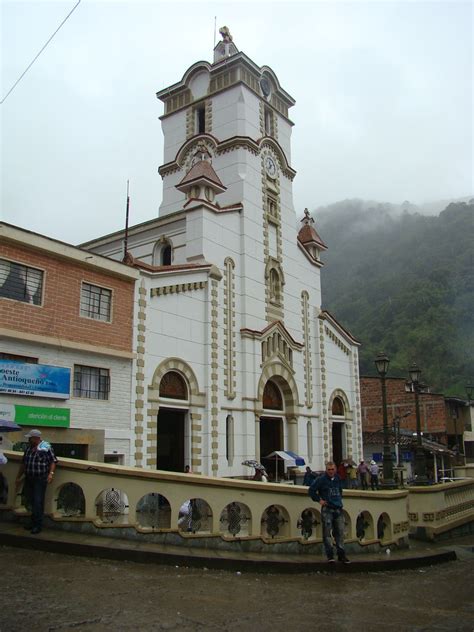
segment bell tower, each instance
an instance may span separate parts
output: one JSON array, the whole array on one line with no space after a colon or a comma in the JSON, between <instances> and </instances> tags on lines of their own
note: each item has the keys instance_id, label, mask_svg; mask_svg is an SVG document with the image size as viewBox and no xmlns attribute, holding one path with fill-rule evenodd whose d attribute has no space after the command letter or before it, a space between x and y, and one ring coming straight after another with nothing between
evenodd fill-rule
<instances>
[{"instance_id":1,"label":"bell tower","mask_svg":"<svg viewBox=\"0 0 474 632\"><path fill-rule=\"evenodd\" d=\"M199 61L190 67L179 82L158 92L157 96L164 104L164 113L161 118L164 141L164 162L159 169L163 182L163 198L159 213L160 218L182 211L186 213L187 238L185 260L190 263L211 262L221 269L230 252L236 260L236 269L241 275L242 311L243 327L261 327L267 324L285 320L287 266L285 260L297 242L295 213L293 205L292 184L295 173L291 165L291 134L293 124L289 117L289 110L294 104L293 98L282 88L274 71L268 66L259 66L237 48L227 26L220 29L222 39L215 47L213 62Z\"/></svg>"},{"instance_id":2,"label":"bell tower","mask_svg":"<svg viewBox=\"0 0 474 632\"><path fill-rule=\"evenodd\" d=\"M191 167L191 161L198 141L206 144L212 156L212 166L228 191L218 200L221 205L241 203L250 195L249 188L255 188L254 180L260 176L263 165L260 160L264 148L272 155L273 163L267 162L269 175L275 177L277 168L291 180L295 172L290 168L291 154L290 141L292 124L288 116L289 109L294 103L292 97L282 89L274 72L267 66L259 67L243 53L239 52L227 27L221 27L222 40L215 47L213 64L203 61L194 63L184 74L181 81L158 92L157 96L164 104L164 113L161 118L164 141L164 161L159 170L163 180L163 199L159 213L160 217L178 211L185 201L184 196L175 188Z\"/></svg>"}]
</instances>

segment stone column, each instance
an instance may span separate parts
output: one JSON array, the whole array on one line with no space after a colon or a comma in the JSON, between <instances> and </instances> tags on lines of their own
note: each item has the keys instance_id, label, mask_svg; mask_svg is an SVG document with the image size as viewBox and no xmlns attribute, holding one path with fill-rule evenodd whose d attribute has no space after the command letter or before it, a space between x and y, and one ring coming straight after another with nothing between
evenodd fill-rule
<instances>
[{"instance_id":1,"label":"stone column","mask_svg":"<svg viewBox=\"0 0 474 632\"><path fill-rule=\"evenodd\" d=\"M255 415L255 459L259 461L261 457L260 452L260 417L259 415Z\"/></svg>"},{"instance_id":2,"label":"stone column","mask_svg":"<svg viewBox=\"0 0 474 632\"><path fill-rule=\"evenodd\" d=\"M287 419L288 429L288 449L298 454L298 417L292 417Z\"/></svg>"}]
</instances>

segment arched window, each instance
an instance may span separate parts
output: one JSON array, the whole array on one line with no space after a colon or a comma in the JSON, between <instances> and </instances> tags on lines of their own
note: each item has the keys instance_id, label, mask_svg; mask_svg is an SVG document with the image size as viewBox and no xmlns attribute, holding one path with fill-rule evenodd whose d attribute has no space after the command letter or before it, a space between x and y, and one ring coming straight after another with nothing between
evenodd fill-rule
<instances>
[{"instance_id":1,"label":"arched window","mask_svg":"<svg viewBox=\"0 0 474 632\"><path fill-rule=\"evenodd\" d=\"M166 266L167 266L171 265L172 261L172 250L171 245L168 244L162 249L161 254L161 265Z\"/></svg>"},{"instance_id":2,"label":"arched window","mask_svg":"<svg viewBox=\"0 0 474 632\"><path fill-rule=\"evenodd\" d=\"M271 410L283 410L283 404L281 392L275 383L271 381L268 381L265 386L263 394L263 408Z\"/></svg>"},{"instance_id":3,"label":"arched window","mask_svg":"<svg viewBox=\"0 0 474 632\"><path fill-rule=\"evenodd\" d=\"M187 400L188 396L186 384L184 380L180 374L174 371L168 371L162 378L160 382L159 392L159 396L174 399Z\"/></svg>"},{"instance_id":4,"label":"arched window","mask_svg":"<svg viewBox=\"0 0 474 632\"><path fill-rule=\"evenodd\" d=\"M172 264L172 257L173 253L172 244L165 237L161 237L155 244L153 251L152 258L152 264L155 266L168 266Z\"/></svg>"},{"instance_id":5,"label":"arched window","mask_svg":"<svg viewBox=\"0 0 474 632\"><path fill-rule=\"evenodd\" d=\"M279 303L281 300L281 287L280 278L277 270L273 268L270 271L270 296L272 301Z\"/></svg>"},{"instance_id":6,"label":"arched window","mask_svg":"<svg viewBox=\"0 0 474 632\"><path fill-rule=\"evenodd\" d=\"M332 415L343 416L344 416L345 412L344 408L344 404L341 398L337 397L335 397L332 404Z\"/></svg>"}]
</instances>

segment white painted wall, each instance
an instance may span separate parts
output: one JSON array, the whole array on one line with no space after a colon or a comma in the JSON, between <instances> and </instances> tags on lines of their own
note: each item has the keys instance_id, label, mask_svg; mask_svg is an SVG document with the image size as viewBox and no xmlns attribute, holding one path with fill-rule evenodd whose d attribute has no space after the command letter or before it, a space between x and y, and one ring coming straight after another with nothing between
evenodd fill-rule
<instances>
[{"instance_id":1,"label":"white painted wall","mask_svg":"<svg viewBox=\"0 0 474 632\"><path fill-rule=\"evenodd\" d=\"M71 368L71 397L67 400L63 400L15 395L0 395L2 403L18 404L28 406L38 406L64 408L71 408L71 428L90 429L103 429L105 433L105 452L123 451L125 455L125 463L129 465L132 441L131 424L131 385L132 361L109 356L38 344L31 342L3 339L1 346L3 352L34 357L38 357L38 363ZM110 395L108 400L87 399L73 396L74 364L110 369Z\"/></svg>"},{"instance_id":2,"label":"white painted wall","mask_svg":"<svg viewBox=\"0 0 474 632\"><path fill-rule=\"evenodd\" d=\"M212 165L227 190L216 198L221 207L242 202L242 212L219 213L203 208L181 212L185 196L174 187L185 175L184 169L164 177L160 218L145 225L129 238L129 248L134 256L152 264L154 245L162 235L172 240L175 264L202 260L215 265L223 272L225 257L232 257L235 264L235 357L236 397L232 400L226 399L224 385L224 281L218 283L218 354L221 370L219 374L219 476L232 476L250 473L240 464L243 459L255 457L255 415L252 409L262 369L261 342L239 336L241 327L260 331L268 325L265 319L265 279L261 156L242 148L213 156ZM202 280L208 281L207 272L199 271L183 272L177 270L165 275L143 274L147 300L146 321L145 383L150 385L155 368L167 357L180 357L191 366L197 377L200 390L208 395L206 408L202 412L202 448L203 474L210 474L211 438L210 369L210 288L150 298L151 288ZM297 432L299 453L307 459L309 451L307 425L310 419L312 427L312 467L321 469L323 465L321 370L318 315L321 303L320 269L310 263L297 244L297 221L303 217L303 209L294 210L291 181L281 173L279 177L283 258L285 326L296 341L303 342L301 293L304 289L309 295L310 338L313 393L313 406L308 410L305 405L304 352L293 352L294 376L301 404ZM212 97L213 135L220 141L237 135L248 136L256 141L260 138L259 97L243 85L237 85ZM344 390L354 414L359 407L353 368L358 349L345 339L351 353L347 355L325 334L325 362L327 398L336 389ZM185 110L163 119L162 124L165 140L164 163L174 160L185 139ZM225 459L226 431L225 420L230 409L234 418L234 459L231 468ZM290 163L291 124L278 115L278 141ZM115 258L121 256L120 238L113 238L106 244L98 246L97 251ZM194 94L202 94L205 77L193 79ZM357 433L354 429L353 454L357 456ZM273 252L276 248L274 234L270 239ZM287 427L284 421L285 445L287 440Z\"/></svg>"}]
</instances>

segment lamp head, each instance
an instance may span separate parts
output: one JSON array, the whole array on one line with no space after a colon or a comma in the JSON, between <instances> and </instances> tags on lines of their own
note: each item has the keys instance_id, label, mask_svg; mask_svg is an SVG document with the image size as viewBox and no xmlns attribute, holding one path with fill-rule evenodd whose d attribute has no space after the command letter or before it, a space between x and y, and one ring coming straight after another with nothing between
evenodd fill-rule
<instances>
[{"instance_id":1,"label":"lamp head","mask_svg":"<svg viewBox=\"0 0 474 632\"><path fill-rule=\"evenodd\" d=\"M410 367L409 372L410 378L412 382L418 384L420 380L421 372L421 370L416 363L412 363Z\"/></svg>"},{"instance_id":2,"label":"lamp head","mask_svg":"<svg viewBox=\"0 0 474 632\"><path fill-rule=\"evenodd\" d=\"M387 374L390 361L387 355L383 352L379 352L377 356L374 361L379 375L383 377Z\"/></svg>"}]
</instances>

